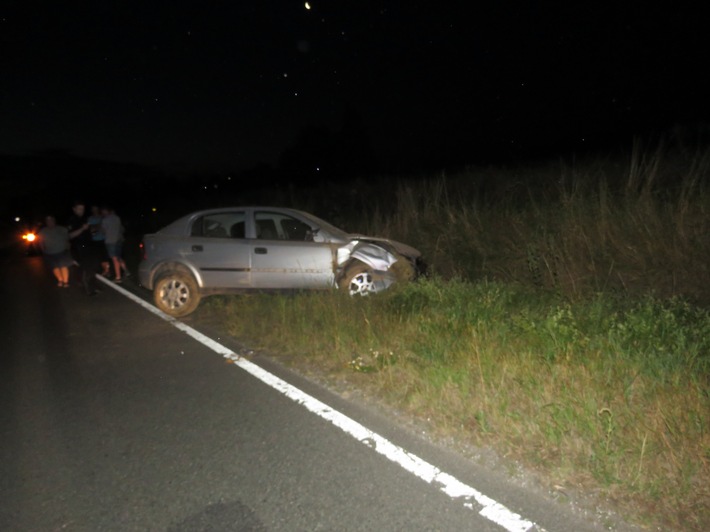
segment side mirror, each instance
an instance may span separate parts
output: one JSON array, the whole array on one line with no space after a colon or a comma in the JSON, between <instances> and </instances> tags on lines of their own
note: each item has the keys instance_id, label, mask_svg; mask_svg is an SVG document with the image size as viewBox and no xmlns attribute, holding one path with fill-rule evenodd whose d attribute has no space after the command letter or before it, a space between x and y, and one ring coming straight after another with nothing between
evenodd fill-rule
<instances>
[{"instance_id":1,"label":"side mirror","mask_svg":"<svg viewBox=\"0 0 710 532\"><path fill-rule=\"evenodd\" d=\"M320 228L312 228L306 232L305 239L303 240L308 241L318 242L322 241L322 238L320 238L316 239L316 237L320 231Z\"/></svg>"}]
</instances>

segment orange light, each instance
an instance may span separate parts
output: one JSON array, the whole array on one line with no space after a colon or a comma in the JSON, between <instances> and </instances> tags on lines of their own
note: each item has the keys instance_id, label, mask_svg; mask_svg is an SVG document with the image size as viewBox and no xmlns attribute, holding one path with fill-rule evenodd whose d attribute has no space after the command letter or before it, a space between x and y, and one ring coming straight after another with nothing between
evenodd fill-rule
<instances>
[{"instance_id":1,"label":"orange light","mask_svg":"<svg viewBox=\"0 0 710 532\"><path fill-rule=\"evenodd\" d=\"M36 239L36 235L33 233L27 233L25 234L21 237L29 242L34 242Z\"/></svg>"}]
</instances>

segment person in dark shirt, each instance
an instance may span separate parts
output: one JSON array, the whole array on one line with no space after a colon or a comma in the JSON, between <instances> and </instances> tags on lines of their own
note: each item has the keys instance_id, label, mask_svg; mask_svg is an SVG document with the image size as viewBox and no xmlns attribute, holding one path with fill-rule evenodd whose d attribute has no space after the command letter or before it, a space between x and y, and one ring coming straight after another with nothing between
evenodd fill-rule
<instances>
[{"instance_id":1,"label":"person in dark shirt","mask_svg":"<svg viewBox=\"0 0 710 532\"><path fill-rule=\"evenodd\" d=\"M99 291L97 286L96 273L98 272L101 258L93 242L86 212L86 207L83 201L75 201L72 207L72 214L68 223L68 228L72 254L74 258L79 264L82 285L87 295L96 295Z\"/></svg>"}]
</instances>

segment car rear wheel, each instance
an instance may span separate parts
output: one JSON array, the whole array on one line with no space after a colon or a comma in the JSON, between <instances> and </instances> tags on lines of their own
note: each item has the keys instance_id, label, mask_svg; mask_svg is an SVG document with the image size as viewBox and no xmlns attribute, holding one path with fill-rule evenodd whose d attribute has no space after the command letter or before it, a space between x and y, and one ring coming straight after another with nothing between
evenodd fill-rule
<instances>
[{"instance_id":1,"label":"car rear wheel","mask_svg":"<svg viewBox=\"0 0 710 532\"><path fill-rule=\"evenodd\" d=\"M201 298L197 284L192 276L188 273L177 271L170 271L161 275L155 285L154 292L154 302L159 309L173 317L182 317L194 312L198 305Z\"/></svg>"}]
</instances>

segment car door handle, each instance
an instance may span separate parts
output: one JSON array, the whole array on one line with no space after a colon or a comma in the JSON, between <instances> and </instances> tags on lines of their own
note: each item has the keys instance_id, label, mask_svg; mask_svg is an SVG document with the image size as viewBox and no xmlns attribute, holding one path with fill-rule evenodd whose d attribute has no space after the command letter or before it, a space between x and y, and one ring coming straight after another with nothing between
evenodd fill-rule
<instances>
[{"instance_id":1,"label":"car door handle","mask_svg":"<svg viewBox=\"0 0 710 532\"><path fill-rule=\"evenodd\" d=\"M202 252L203 250L203 246L201 245L192 245L192 251L195 252Z\"/></svg>"},{"instance_id":2,"label":"car door handle","mask_svg":"<svg viewBox=\"0 0 710 532\"><path fill-rule=\"evenodd\" d=\"M255 254L267 254L267 248L261 247L255 247L254 250Z\"/></svg>"}]
</instances>

